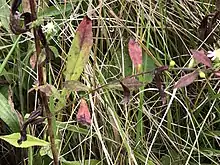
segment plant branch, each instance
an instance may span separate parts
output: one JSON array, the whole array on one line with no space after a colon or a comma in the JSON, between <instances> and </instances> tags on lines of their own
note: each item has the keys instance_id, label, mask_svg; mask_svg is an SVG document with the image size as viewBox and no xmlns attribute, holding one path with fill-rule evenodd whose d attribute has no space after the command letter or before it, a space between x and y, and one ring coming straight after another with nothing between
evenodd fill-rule
<instances>
[{"instance_id":1,"label":"plant branch","mask_svg":"<svg viewBox=\"0 0 220 165\"><path fill-rule=\"evenodd\" d=\"M58 154L58 153L55 142L54 134L52 124L52 119L53 115L50 111L48 103L48 98L44 92L39 91L40 96L40 100L45 113L48 121L48 133L50 137L51 148L53 156L53 164L55 165L59 165ZM43 63L39 63L38 61L39 55L41 52L40 41L40 37L38 33L40 32L41 28L40 26L35 27L34 25L33 30L34 35L35 43L37 58L37 69L39 85L44 85L43 67ZM35 0L30 0L30 7L32 15L32 22L36 21L37 17L36 10Z\"/></svg>"}]
</instances>

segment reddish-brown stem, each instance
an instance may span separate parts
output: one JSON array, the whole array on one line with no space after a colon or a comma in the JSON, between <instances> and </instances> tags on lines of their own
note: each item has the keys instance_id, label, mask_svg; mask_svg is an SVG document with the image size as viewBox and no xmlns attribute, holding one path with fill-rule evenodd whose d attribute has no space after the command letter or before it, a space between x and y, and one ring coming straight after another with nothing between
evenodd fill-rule
<instances>
[{"instance_id":1,"label":"reddish-brown stem","mask_svg":"<svg viewBox=\"0 0 220 165\"><path fill-rule=\"evenodd\" d=\"M39 91L40 96L40 100L45 113L47 118L48 124L48 133L50 137L51 148L53 156L53 164L55 165L59 165L58 154L57 148L56 147L54 134L52 124L52 119L53 115L50 111L48 103L48 98L45 93ZM34 35L36 52L37 56L37 60L41 52L40 39L38 33L40 27L33 27L33 31ZM40 85L44 85L43 72L43 63L37 63L38 78L39 84ZM36 9L35 0L29 0L32 17L32 23L34 20L35 22L37 18Z\"/></svg>"}]
</instances>

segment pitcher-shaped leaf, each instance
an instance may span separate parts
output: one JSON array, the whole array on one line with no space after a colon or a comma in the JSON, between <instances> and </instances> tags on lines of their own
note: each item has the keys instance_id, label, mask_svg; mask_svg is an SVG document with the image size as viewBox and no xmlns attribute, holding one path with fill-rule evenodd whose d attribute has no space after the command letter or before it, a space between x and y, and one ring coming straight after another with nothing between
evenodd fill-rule
<instances>
[{"instance_id":1,"label":"pitcher-shaped leaf","mask_svg":"<svg viewBox=\"0 0 220 165\"><path fill-rule=\"evenodd\" d=\"M76 116L77 117L77 121L80 123L84 124L91 125L91 116L89 111L88 106L85 100L83 99L81 99L81 101L79 109Z\"/></svg>"},{"instance_id":2,"label":"pitcher-shaped leaf","mask_svg":"<svg viewBox=\"0 0 220 165\"><path fill-rule=\"evenodd\" d=\"M137 70L137 71L139 70L139 66L141 66L142 62L142 50L138 43L133 39L130 39L129 42L128 46L130 58L131 58L133 64Z\"/></svg>"},{"instance_id":3,"label":"pitcher-shaped leaf","mask_svg":"<svg viewBox=\"0 0 220 165\"><path fill-rule=\"evenodd\" d=\"M89 55L93 42L92 35L93 37L92 30L92 21L86 16L81 22L77 29L75 36L73 40L69 51L67 60L66 69L65 76L66 74L66 80L78 80L78 79L83 71L84 68L88 61L89 57Z\"/></svg>"}]
</instances>

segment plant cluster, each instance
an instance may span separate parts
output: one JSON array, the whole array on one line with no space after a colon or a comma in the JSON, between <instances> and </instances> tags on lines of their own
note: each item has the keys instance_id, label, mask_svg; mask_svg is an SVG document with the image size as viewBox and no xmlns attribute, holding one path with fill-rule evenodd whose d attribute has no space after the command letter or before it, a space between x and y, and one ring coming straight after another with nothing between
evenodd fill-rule
<instances>
[{"instance_id":1,"label":"plant cluster","mask_svg":"<svg viewBox=\"0 0 220 165\"><path fill-rule=\"evenodd\" d=\"M220 61L219 36L220 1L218 0L213 4L209 1L144 1L122 0L114 1L90 0L86 1L76 0L53 1L15 0L9 3L4 0L0 0L0 38L0 129L1 149L0 164L27 164L31 165L40 164L68 165L83 164L147 164L151 165L186 164L219 164L219 124L219 96Z\"/></svg>"}]
</instances>

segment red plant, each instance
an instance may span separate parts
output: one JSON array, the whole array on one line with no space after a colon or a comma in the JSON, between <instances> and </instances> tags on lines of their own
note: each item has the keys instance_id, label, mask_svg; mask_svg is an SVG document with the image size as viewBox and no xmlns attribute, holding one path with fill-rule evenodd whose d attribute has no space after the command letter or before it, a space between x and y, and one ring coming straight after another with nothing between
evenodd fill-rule
<instances>
[{"instance_id":1,"label":"red plant","mask_svg":"<svg viewBox=\"0 0 220 165\"><path fill-rule=\"evenodd\" d=\"M133 64L137 70L138 72L139 68L139 67L142 63L142 50L140 46L134 39L130 39L129 42L128 46L130 58L131 58Z\"/></svg>"},{"instance_id":2,"label":"red plant","mask_svg":"<svg viewBox=\"0 0 220 165\"><path fill-rule=\"evenodd\" d=\"M77 120L77 122L81 123L82 124L91 125L91 116L89 111L88 106L85 100L83 99L81 99L81 101L79 109L76 116Z\"/></svg>"}]
</instances>

